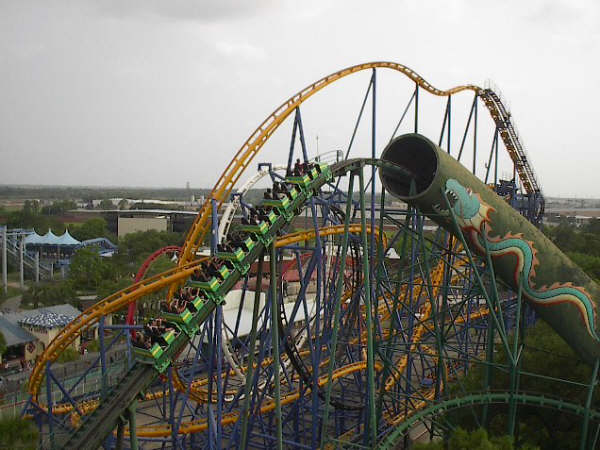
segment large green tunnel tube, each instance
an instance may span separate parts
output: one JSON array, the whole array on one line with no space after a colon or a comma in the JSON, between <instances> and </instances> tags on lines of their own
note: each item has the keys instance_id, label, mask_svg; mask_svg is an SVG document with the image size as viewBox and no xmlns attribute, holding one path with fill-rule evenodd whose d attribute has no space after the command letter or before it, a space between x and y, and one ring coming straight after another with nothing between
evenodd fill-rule
<instances>
[{"instance_id":1,"label":"large green tunnel tube","mask_svg":"<svg viewBox=\"0 0 600 450\"><path fill-rule=\"evenodd\" d=\"M419 209L437 223L456 235L457 231L452 216L456 219L471 250L482 255L489 251L496 275L516 291L521 278L523 296L533 305L541 317L552 326L583 359L591 364L600 356L600 342L597 331L596 304L600 296L600 287L564 254L532 224L458 162L424 136L417 134L407 134L394 139L384 150L381 159L394 165L382 165L380 174L383 185L393 195ZM446 199L449 201L453 214L448 209Z\"/></svg>"}]
</instances>

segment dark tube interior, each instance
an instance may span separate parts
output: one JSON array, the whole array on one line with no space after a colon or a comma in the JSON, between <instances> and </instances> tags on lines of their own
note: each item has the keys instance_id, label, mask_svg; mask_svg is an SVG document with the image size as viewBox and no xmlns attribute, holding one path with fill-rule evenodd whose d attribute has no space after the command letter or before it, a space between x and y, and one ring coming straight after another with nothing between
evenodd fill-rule
<instances>
[{"instance_id":1,"label":"dark tube interior","mask_svg":"<svg viewBox=\"0 0 600 450\"><path fill-rule=\"evenodd\" d=\"M402 199L414 197L424 192L432 183L437 172L438 162L435 146L430 140L419 134L407 134L394 139L384 150L381 157L383 161L394 164L397 168L383 166L381 170L381 179L384 186L390 193ZM415 184L413 192L411 194L411 183L413 179Z\"/></svg>"}]
</instances>

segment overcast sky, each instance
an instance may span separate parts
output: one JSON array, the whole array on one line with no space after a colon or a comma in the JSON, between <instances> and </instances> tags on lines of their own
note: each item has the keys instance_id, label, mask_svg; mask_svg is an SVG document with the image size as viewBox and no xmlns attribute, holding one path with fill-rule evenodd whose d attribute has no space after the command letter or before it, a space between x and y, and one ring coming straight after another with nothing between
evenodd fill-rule
<instances>
[{"instance_id":1,"label":"overcast sky","mask_svg":"<svg viewBox=\"0 0 600 450\"><path fill-rule=\"evenodd\" d=\"M600 9L598 0L524 1L294 1L172 0L54 1L0 0L0 184L34 184L148 186L211 187L236 151L259 123L287 97L324 75L350 65L375 60L388 60L408 65L440 89L492 79L510 102L511 111L547 195L600 197L598 142L600 135ZM318 134L320 152L346 146L370 76L364 72L321 92L302 107L310 153L315 153ZM412 85L400 74L378 72L378 150L382 149L411 93ZM422 100L423 131L434 140L438 138L445 103L443 99ZM284 160L291 124L285 124L255 162ZM456 99L456 118L453 123L453 140L461 137L471 93ZM485 130L492 125L481 118L480 153L487 152L491 143ZM357 154L369 154L368 121L357 144Z\"/></svg>"}]
</instances>

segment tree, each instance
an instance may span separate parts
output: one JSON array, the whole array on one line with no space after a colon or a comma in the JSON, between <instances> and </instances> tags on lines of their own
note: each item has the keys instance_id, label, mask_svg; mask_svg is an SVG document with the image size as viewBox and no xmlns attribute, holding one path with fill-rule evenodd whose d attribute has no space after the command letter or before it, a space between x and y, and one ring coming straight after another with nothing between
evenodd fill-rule
<instances>
[{"instance_id":1,"label":"tree","mask_svg":"<svg viewBox=\"0 0 600 450\"><path fill-rule=\"evenodd\" d=\"M69 347L65 349L59 354L59 355L56 360L59 363L65 363L78 360L80 357L79 353L75 348Z\"/></svg>"},{"instance_id":2,"label":"tree","mask_svg":"<svg viewBox=\"0 0 600 450\"><path fill-rule=\"evenodd\" d=\"M105 262L95 249L87 247L79 249L75 254L71 261L69 277L76 289L97 289L102 280L116 280L118 275L116 269L112 264Z\"/></svg>"},{"instance_id":3,"label":"tree","mask_svg":"<svg viewBox=\"0 0 600 450\"><path fill-rule=\"evenodd\" d=\"M6 341L1 331L0 333L0 355L3 355L6 351L7 347L6 346Z\"/></svg>"},{"instance_id":4,"label":"tree","mask_svg":"<svg viewBox=\"0 0 600 450\"><path fill-rule=\"evenodd\" d=\"M114 203L109 199L102 199L99 205L99 209L105 210L114 209L115 207Z\"/></svg>"},{"instance_id":5,"label":"tree","mask_svg":"<svg viewBox=\"0 0 600 450\"><path fill-rule=\"evenodd\" d=\"M50 306L59 304L70 303L76 295L72 284L70 281L61 281L57 282L51 282L43 284L34 285L29 289L23 293L23 303L31 305L35 308L42 306Z\"/></svg>"},{"instance_id":6,"label":"tree","mask_svg":"<svg viewBox=\"0 0 600 450\"><path fill-rule=\"evenodd\" d=\"M138 266L142 263L145 258L155 251L163 247L173 245L180 245L183 241L183 234L163 231L147 230L149 231L137 232L128 234L119 240L119 252L116 256L119 261L124 264L131 264Z\"/></svg>"},{"instance_id":7,"label":"tree","mask_svg":"<svg viewBox=\"0 0 600 450\"><path fill-rule=\"evenodd\" d=\"M23 213L27 215L36 215L39 213L40 209L39 201L35 200L26 200L24 203L23 209Z\"/></svg>"},{"instance_id":8,"label":"tree","mask_svg":"<svg viewBox=\"0 0 600 450\"><path fill-rule=\"evenodd\" d=\"M38 441L39 435L38 431L33 421L27 419L23 419L19 417L12 417L8 416L0 418L0 448L7 448L36 449Z\"/></svg>"},{"instance_id":9,"label":"tree","mask_svg":"<svg viewBox=\"0 0 600 450\"><path fill-rule=\"evenodd\" d=\"M59 215L63 214L68 211L76 208L77 206L75 202L71 200L64 200L60 201L53 201L52 205L46 206L41 208L41 213L47 215Z\"/></svg>"},{"instance_id":10,"label":"tree","mask_svg":"<svg viewBox=\"0 0 600 450\"><path fill-rule=\"evenodd\" d=\"M97 295L99 299L105 298L112 294L133 284L133 279L128 277L124 277L117 280L102 280L98 286L97 291Z\"/></svg>"},{"instance_id":11,"label":"tree","mask_svg":"<svg viewBox=\"0 0 600 450\"><path fill-rule=\"evenodd\" d=\"M107 224L106 220L102 218L94 218L89 220L78 226L73 227L71 233L73 237L81 241L102 237L106 237L109 238L110 234L108 231Z\"/></svg>"},{"instance_id":12,"label":"tree","mask_svg":"<svg viewBox=\"0 0 600 450\"><path fill-rule=\"evenodd\" d=\"M124 198L123 198L119 201L118 206L119 210L122 210L127 209L127 208L129 204L128 200Z\"/></svg>"},{"instance_id":13,"label":"tree","mask_svg":"<svg viewBox=\"0 0 600 450\"><path fill-rule=\"evenodd\" d=\"M586 253L572 252L568 253L569 258L588 274L591 277L596 280L600 280L600 256L595 256L592 254Z\"/></svg>"},{"instance_id":14,"label":"tree","mask_svg":"<svg viewBox=\"0 0 600 450\"><path fill-rule=\"evenodd\" d=\"M459 427L454 430L447 443L440 441L436 441L425 444L415 444L414 450L482 450L511 450L515 448L513 440L510 436L494 437L490 438L486 430L482 428L469 432ZM536 448L526 445L518 448L525 450L532 450Z\"/></svg>"}]
</instances>

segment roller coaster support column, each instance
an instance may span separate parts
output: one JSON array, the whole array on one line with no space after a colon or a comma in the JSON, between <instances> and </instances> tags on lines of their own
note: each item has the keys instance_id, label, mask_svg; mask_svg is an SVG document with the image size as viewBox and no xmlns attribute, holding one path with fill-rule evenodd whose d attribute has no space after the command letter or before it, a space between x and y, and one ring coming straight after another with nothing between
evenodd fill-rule
<instances>
[{"instance_id":1,"label":"roller coaster support column","mask_svg":"<svg viewBox=\"0 0 600 450\"><path fill-rule=\"evenodd\" d=\"M52 409L53 409L52 392L51 384L52 382L50 364L49 361L46 365L46 386L47 404L48 424L50 444L50 448L53 449L55 448L53 422L54 419Z\"/></svg>"},{"instance_id":2,"label":"roller coaster support column","mask_svg":"<svg viewBox=\"0 0 600 450\"><path fill-rule=\"evenodd\" d=\"M496 328L493 321L488 320L486 355L486 363L484 378L484 389L488 392L493 381L493 374L494 352ZM485 241L487 267L490 272L490 278L492 285L489 308L495 311L500 307L497 291L496 280L493 268L491 257L488 250L488 245ZM516 411L514 403L511 403L508 424L509 436L514 432L514 420L511 421L510 414ZM482 420L483 427L488 427L488 421L489 405L483 405ZM515 364L511 364L511 372L510 376L512 389L514 387L513 382L515 378L513 370L516 367ZM506 332L506 330L497 330L500 332ZM521 282L518 289L521 291ZM480 288L485 289L482 284ZM513 392L511 389L511 399ZM520 293L518 301L520 301ZM512 419L515 419L513 414ZM477 270L475 266L474 270Z\"/></svg>"},{"instance_id":3,"label":"roller coaster support column","mask_svg":"<svg viewBox=\"0 0 600 450\"><path fill-rule=\"evenodd\" d=\"M115 449L118 450L123 450L124 432L125 425L125 421L121 418L120 417L118 423L117 428L117 432Z\"/></svg>"},{"instance_id":4,"label":"roller coaster support column","mask_svg":"<svg viewBox=\"0 0 600 450\"><path fill-rule=\"evenodd\" d=\"M438 398L440 393L441 387L447 386L447 371L445 370L444 353L444 346L446 345L444 333L445 315L447 303L440 308L437 299L434 295L434 288L431 276L432 272L430 261L432 257L432 252L428 252L426 248L424 236L424 220L419 220L418 227L418 239L424 267L425 285L431 306L431 315L433 322L433 332L435 336L438 355L436 386L436 398ZM420 213L417 208L418 217ZM432 429L434 425L432 422Z\"/></svg>"},{"instance_id":5,"label":"roller coaster support column","mask_svg":"<svg viewBox=\"0 0 600 450\"><path fill-rule=\"evenodd\" d=\"M106 356L105 351L106 351L104 339L104 334L105 316L102 316L99 321L98 330L98 335L100 351L101 371L101 397L104 398L106 394L107 387L106 370Z\"/></svg>"},{"instance_id":6,"label":"roller coaster support column","mask_svg":"<svg viewBox=\"0 0 600 450\"><path fill-rule=\"evenodd\" d=\"M517 406L515 396L519 389L520 367L521 360L520 355L519 341L521 337L520 334L520 326L522 302L523 284L523 276L520 277L515 317L515 322L513 336L513 345L512 347L514 358L510 367L510 391L511 393L509 405L508 420L508 435L513 436L515 432ZM492 364L487 364L489 368Z\"/></svg>"},{"instance_id":7,"label":"roller coaster support column","mask_svg":"<svg viewBox=\"0 0 600 450\"><path fill-rule=\"evenodd\" d=\"M414 125L414 132L417 133L418 131L418 119L419 99L419 87L418 83L415 83L415 104Z\"/></svg>"},{"instance_id":8,"label":"roller coaster support column","mask_svg":"<svg viewBox=\"0 0 600 450\"><path fill-rule=\"evenodd\" d=\"M129 422L130 444L131 450L138 450L139 446L136 431L136 408L137 400L131 403L127 409L127 413Z\"/></svg>"},{"instance_id":9,"label":"roller coaster support column","mask_svg":"<svg viewBox=\"0 0 600 450\"><path fill-rule=\"evenodd\" d=\"M215 316L215 331L217 366L216 368L217 372L216 376L217 388L217 441L218 443L222 442L223 426L222 427L223 411L223 400L224 398L222 374L223 355L222 338L223 316L223 304L221 303L216 307ZM215 228L215 232L218 228L218 227ZM216 242L215 244L215 251L216 249Z\"/></svg>"},{"instance_id":10,"label":"roller coaster support column","mask_svg":"<svg viewBox=\"0 0 600 450\"><path fill-rule=\"evenodd\" d=\"M212 220L211 235L211 256L214 256L216 254L218 241L218 205L216 199L212 198L211 201L212 212L211 216Z\"/></svg>"},{"instance_id":11,"label":"roller coaster support column","mask_svg":"<svg viewBox=\"0 0 600 450\"><path fill-rule=\"evenodd\" d=\"M2 280L4 292L6 294L8 290L7 273L7 235L8 231L6 226L4 225L2 235Z\"/></svg>"},{"instance_id":12,"label":"roller coaster support column","mask_svg":"<svg viewBox=\"0 0 600 450\"><path fill-rule=\"evenodd\" d=\"M20 276L20 287L23 291L25 287L24 282L24 237L22 237L19 242L19 254Z\"/></svg>"},{"instance_id":13,"label":"roller coaster support column","mask_svg":"<svg viewBox=\"0 0 600 450\"><path fill-rule=\"evenodd\" d=\"M40 256L39 251L35 253L35 257L34 261L35 265L34 272L35 270L35 282L38 283L39 283L40 279Z\"/></svg>"},{"instance_id":14,"label":"roller coaster support column","mask_svg":"<svg viewBox=\"0 0 600 450\"><path fill-rule=\"evenodd\" d=\"M244 396L244 402L242 416L242 425L240 443L240 449L245 450L247 441L248 421L250 413L249 409L251 397L251 388L253 381L255 350L257 335L258 320L260 308L260 298L261 290L258 285L259 280L262 280L263 273L264 253L263 249L259 259L255 289L252 321L248 351L248 357L246 381Z\"/></svg>"},{"instance_id":15,"label":"roller coaster support column","mask_svg":"<svg viewBox=\"0 0 600 450\"><path fill-rule=\"evenodd\" d=\"M584 450L588 448L595 448L595 444L591 447L587 445L589 424L590 416L591 404L594 392L598 382L598 372L600 363L600 359L597 359L595 363L591 380L588 391L586 402L581 434L580 450Z\"/></svg>"},{"instance_id":16,"label":"roller coaster support column","mask_svg":"<svg viewBox=\"0 0 600 450\"><path fill-rule=\"evenodd\" d=\"M506 334L501 331L505 328L500 324L500 320L494 307L495 303L488 294L480 274L477 270L473 270L475 275L478 287L479 287L489 309L489 313L493 320L495 328L498 329L504 349L509 359L513 358L512 352L510 350ZM459 239L463 246L469 262L470 266L476 268L478 264L473 255L458 224L456 216L454 212L450 206L450 202L445 191L441 189L441 195L445 203L448 208Z\"/></svg>"},{"instance_id":17,"label":"roller coaster support column","mask_svg":"<svg viewBox=\"0 0 600 450\"><path fill-rule=\"evenodd\" d=\"M473 134L473 155L472 168L472 172L475 176L476 169L477 153L477 129L478 115L477 110L478 112L477 103L477 93L475 93L474 106L474 111Z\"/></svg>"},{"instance_id":18,"label":"roller coaster support column","mask_svg":"<svg viewBox=\"0 0 600 450\"><path fill-rule=\"evenodd\" d=\"M375 160L377 151L376 146L376 94L377 90L376 77L376 69L373 69L372 76L372 84L373 88L372 93L372 134L371 139L372 149L372 153L371 157ZM376 165L371 165L371 187L370 224L371 230L375 230L375 200L376 192L375 188L376 182ZM375 310L377 310L377 298L375 290L376 283L375 276L376 265L371 263L370 268L371 272L370 277L372 281L370 288L372 301L375 302ZM376 248L375 233L371 231L370 238L369 255L371 261L375 261L376 255ZM383 228L381 228L381 233L383 233Z\"/></svg>"},{"instance_id":19,"label":"roller coaster support column","mask_svg":"<svg viewBox=\"0 0 600 450\"><path fill-rule=\"evenodd\" d=\"M282 441L282 421L281 408L280 385L280 362L279 339L279 325L277 321L278 302L277 287L278 278L277 277L277 252L274 240L270 247L270 277L271 311L271 319L272 351L274 382L275 408L275 418L277 429L276 433L277 441L277 449L280 450L283 448ZM262 280L257 279L257 285Z\"/></svg>"},{"instance_id":20,"label":"roller coaster support column","mask_svg":"<svg viewBox=\"0 0 600 450\"><path fill-rule=\"evenodd\" d=\"M327 425L330 405L332 385L333 385L332 379L337 348L337 344L341 309L341 299L344 288L344 277L346 266L346 255L348 250L349 232L350 221L352 216L352 202L354 182L354 173L349 173L349 185L347 194L346 209L344 223L344 233L342 239L342 252L339 254L341 259L340 264L339 275L336 284L333 326L331 341L331 346L329 350L329 357L328 378L325 402L322 423L320 447L323 450L327 434Z\"/></svg>"},{"instance_id":21,"label":"roller coaster support column","mask_svg":"<svg viewBox=\"0 0 600 450\"><path fill-rule=\"evenodd\" d=\"M364 177L362 167L359 173L360 202L361 218L361 232L363 251L363 260L364 278L363 287L366 315L367 341L367 372L368 394L368 422L369 434L365 433L365 439L369 439L372 445L376 444L377 430L376 415L375 392L374 342L373 333L372 304L372 292L370 278L369 256L367 234L366 217Z\"/></svg>"}]
</instances>

